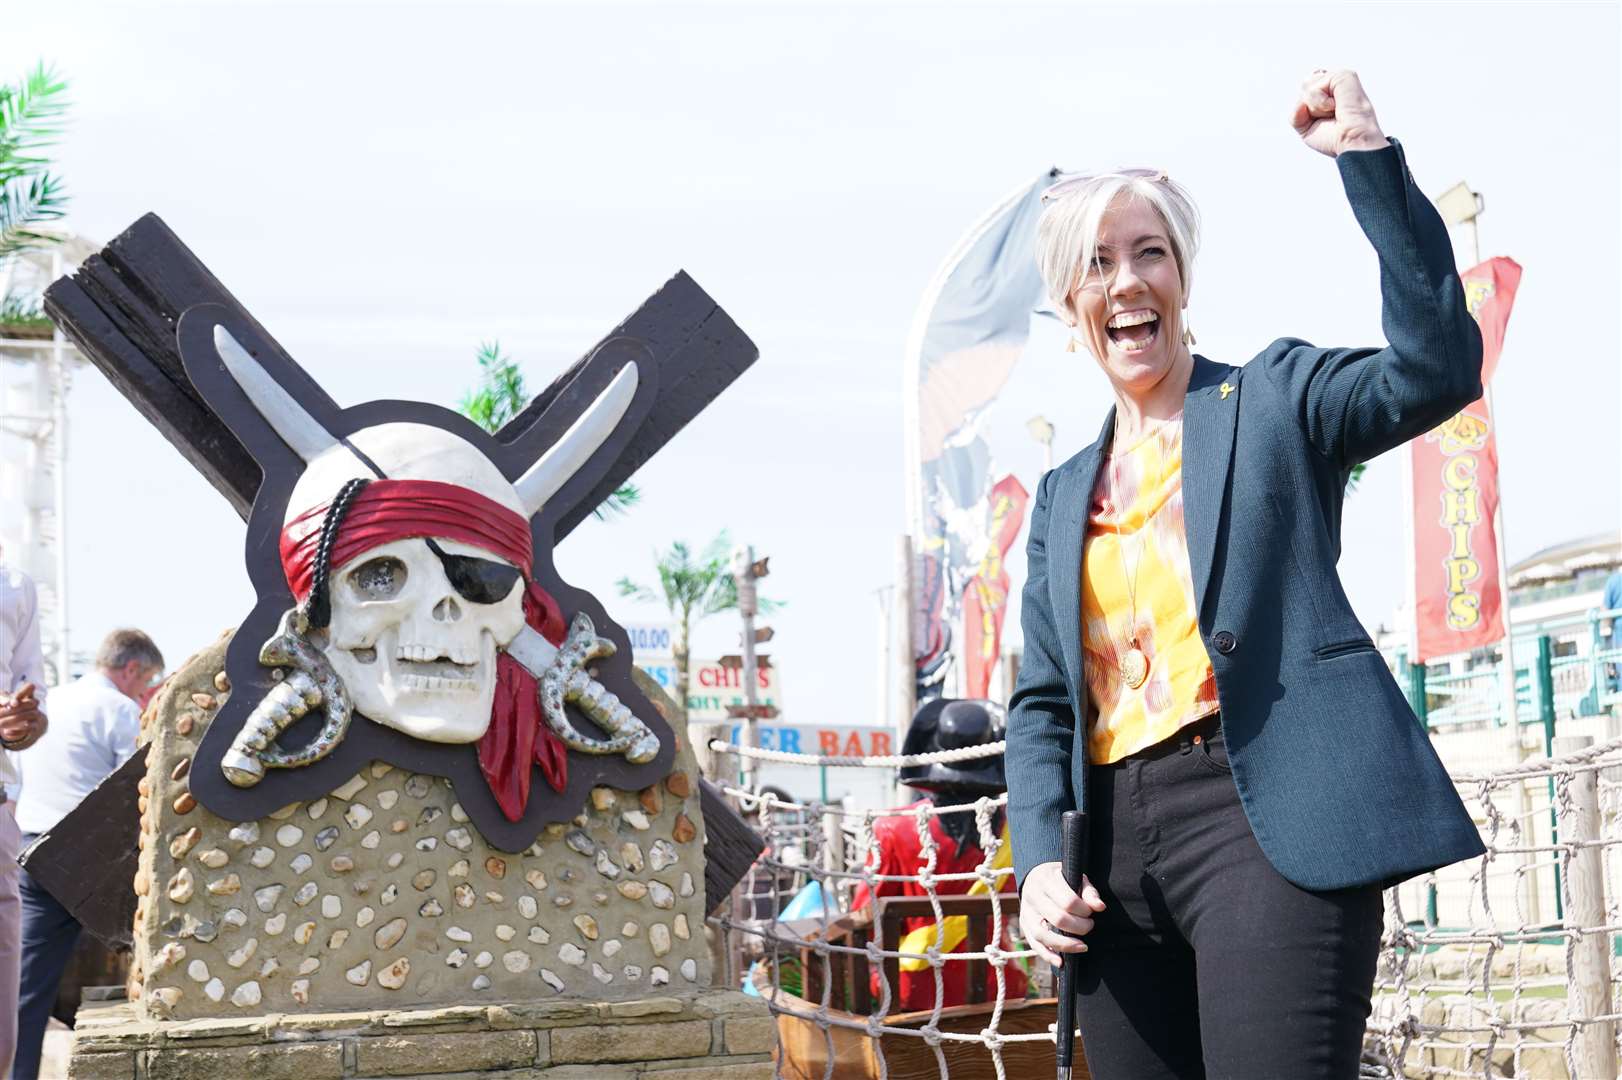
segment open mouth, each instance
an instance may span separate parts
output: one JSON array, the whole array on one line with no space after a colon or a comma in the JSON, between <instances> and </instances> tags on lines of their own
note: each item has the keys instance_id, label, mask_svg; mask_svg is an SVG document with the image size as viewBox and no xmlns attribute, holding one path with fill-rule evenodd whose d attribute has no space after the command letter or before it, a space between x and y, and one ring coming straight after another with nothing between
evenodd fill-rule
<instances>
[{"instance_id":1,"label":"open mouth","mask_svg":"<svg viewBox=\"0 0 1622 1080\"><path fill-rule=\"evenodd\" d=\"M1131 353L1141 351L1153 345L1159 334L1160 317L1153 311L1142 309L1117 314L1110 319L1106 326L1106 331L1112 342L1123 352Z\"/></svg>"},{"instance_id":2,"label":"open mouth","mask_svg":"<svg viewBox=\"0 0 1622 1080\"><path fill-rule=\"evenodd\" d=\"M479 689L477 656L451 655L421 647L401 646L396 652L395 665L401 689L425 691L475 691Z\"/></svg>"}]
</instances>

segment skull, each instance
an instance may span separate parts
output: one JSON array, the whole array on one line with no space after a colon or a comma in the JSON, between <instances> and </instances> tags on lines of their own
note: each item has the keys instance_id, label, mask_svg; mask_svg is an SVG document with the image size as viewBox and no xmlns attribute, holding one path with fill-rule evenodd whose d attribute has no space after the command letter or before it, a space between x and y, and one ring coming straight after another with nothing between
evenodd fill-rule
<instances>
[{"instance_id":1,"label":"skull","mask_svg":"<svg viewBox=\"0 0 1622 1080\"><path fill-rule=\"evenodd\" d=\"M358 711L375 721L429 742L469 743L481 739L490 721L498 650L506 646L524 625L522 584L516 580L507 595L493 603L477 603L458 593L439 558L421 538L386 543L352 559L331 576L332 619L324 651L350 691ZM448 555L499 562L478 547L441 539L435 543Z\"/></svg>"},{"instance_id":2,"label":"skull","mask_svg":"<svg viewBox=\"0 0 1622 1080\"><path fill-rule=\"evenodd\" d=\"M512 565L477 547L448 539L433 540L445 560L421 537L385 542L332 569L330 576L331 620L321 647L351 694L357 711L380 724L433 743L477 742L489 726L497 673L496 658L524 626L523 585L514 574L511 588L497 596L453 585L446 563L487 572L488 579L503 583ZM356 432L349 441L391 478L435 480L472 489L521 514L525 511L512 485L478 449L444 430L414 423L389 423ZM334 446L311 463L296 485L288 505L287 519L331 499L346 480L373 474L344 446Z\"/></svg>"}]
</instances>

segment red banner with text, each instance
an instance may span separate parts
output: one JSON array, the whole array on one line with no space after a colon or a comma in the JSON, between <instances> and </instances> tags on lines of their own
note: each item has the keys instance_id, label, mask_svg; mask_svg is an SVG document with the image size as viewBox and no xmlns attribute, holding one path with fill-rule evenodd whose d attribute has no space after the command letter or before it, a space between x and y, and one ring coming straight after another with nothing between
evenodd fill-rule
<instances>
[{"instance_id":1,"label":"red banner with text","mask_svg":"<svg viewBox=\"0 0 1622 1080\"><path fill-rule=\"evenodd\" d=\"M1506 607L1497 555L1496 517L1499 505L1498 450L1493 415L1484 395L1431 432L1410 442L1415 550L1415 663L1500 642L1505 634ZM1522 270L1513 260L1498 256L1462 274L1467 305L1480 326L1483 343L1483 385L1496 370L1507 324Z\"/></svg>"},{"instance_id":2,"label":"red banner with text","mask_svg":"<svg viewBox=\"0 0 1622 1080\"><path fill-rule=\"evenodd\" d=\"M985 534L989 540L974 576L965 589L963 603L964 621L965 697L987 698L992 670L999 655L1001 634L1006 613L1010 580L1004 565L1004 558L1022 529L1028 493L1014 476L1008 475L992 487L988 501L988 527Z\"/></svg>"}]
</instances>

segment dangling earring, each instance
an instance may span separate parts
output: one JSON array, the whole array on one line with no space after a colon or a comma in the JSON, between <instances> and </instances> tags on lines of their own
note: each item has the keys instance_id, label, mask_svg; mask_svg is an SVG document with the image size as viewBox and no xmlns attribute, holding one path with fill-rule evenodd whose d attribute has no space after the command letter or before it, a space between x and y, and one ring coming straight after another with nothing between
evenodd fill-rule
<instances>
[{"instance_id":1,"label":"dangling earring","mask_svg":"<svg viewBox=\"0 0 1622 1080\"><path fill-rule=\"evenodd\" d=\"M1076 338L1072 335L1067 339L1067 343L1065 349L1066 353L1074 353L1078 351L1078 343Z\"/></svg>"},{"instance_id":2,"label":"dangling earring","mask_svg":"<svg viewBox=\"0 0 1622 1080\"><path fill-rule=\"evenodd\" d=\"M1185 325L1182 335L1182 340L1185 345L1191 346L1197 344L1196 339L1192 331Z\"/></svg>"}]
</instances>

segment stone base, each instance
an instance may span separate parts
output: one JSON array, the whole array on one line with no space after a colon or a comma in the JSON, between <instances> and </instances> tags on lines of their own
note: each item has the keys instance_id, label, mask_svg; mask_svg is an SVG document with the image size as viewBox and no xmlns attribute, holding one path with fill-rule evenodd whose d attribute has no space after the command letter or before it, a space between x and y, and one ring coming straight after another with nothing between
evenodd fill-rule
<instances>
[{"instance_id":1,"label":"stone base","mask_svg":"<svg viewBox=\"0 0 1622 1080\"><path fill-rule=\"evenodd\" d=\"M570 1001L169 1021L141 1020L129 1003L88 1004L79 1011L69 1076L73 1080L338 1080L390 1077L501 1078L505 1080L630 1080L647 1076L650 1080L770 1080L775 1026L763 1001L732 991L714 991L686 999L666 997L609 1002Z\"/></svg>"}]
</instances>

